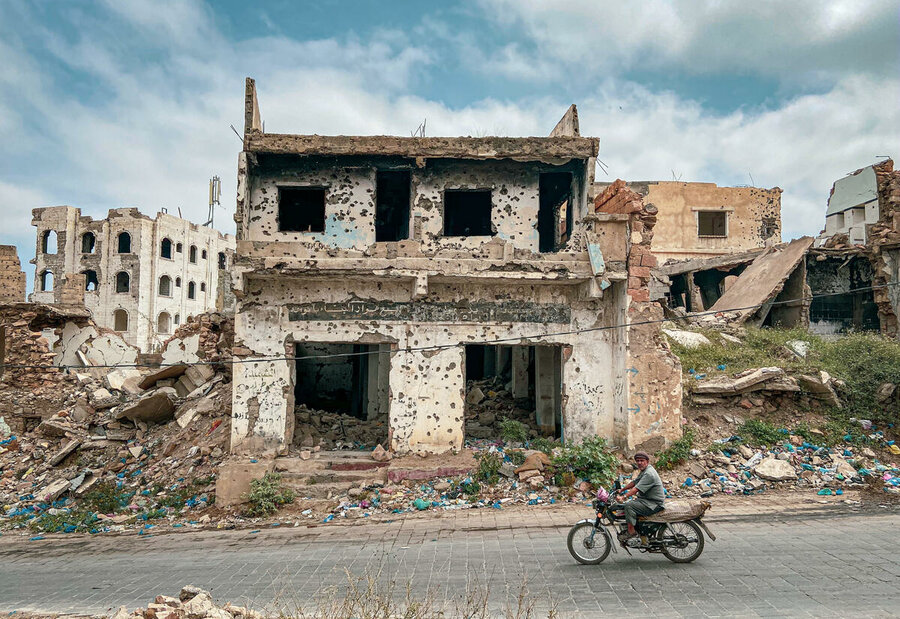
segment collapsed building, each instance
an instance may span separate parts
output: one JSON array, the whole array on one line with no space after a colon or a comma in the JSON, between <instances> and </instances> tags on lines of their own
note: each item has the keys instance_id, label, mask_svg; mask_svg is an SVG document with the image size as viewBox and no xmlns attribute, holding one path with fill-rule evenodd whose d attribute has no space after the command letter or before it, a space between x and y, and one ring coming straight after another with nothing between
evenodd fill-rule
<instances>
[{"instance_id":1,"label":"collapsed building","mask_svg":"<svg viewBox=\"0 0 900 619\"><path fill-rule=\"evenodd\" d=\"M254 80L246 82L244 143L238 166L237 245L233 277L236 305L231 450L237 454L287 453L296 440L308 444L310 409L337 412L347 421L374 421L381 430L379 441L398 453L437 453L462 447L476 421L471 411L474 380L490 378L496 391L529 410L538 433L574 441L597 434L625 447L661 445L681 434L680 367L650 320L661 316L659 305L649 302L648 284L655 259L648 250L656 213L633 192L618 185L592 200L592 174L599 141L579 135L577 112L573 105L548 137L508 138L287 135L263 132Z\"/></svg>"},{"instance_id":2,"label":"collapsed building","mask_svg":"<svg viewBox=\"0 0 900 619\"><path fill-rule=\"evenodd\" d=\"M781 189L777 187L769 189L746 186L721 187L713 183L670 181L635 181L626 183L627 187L643 196L645 202L654 206L658 210L652 252L661 262L708 258L764 248L781 243ZM609 184L600 182L595 185L602 190Z\"/></svg>"},{"instance_id":3,"label":"collapsed building","mask_svg":"<svg viewBox=\"0 0 900 619\"><path fill-rule=\"evenodd\" d=\"M29 300L47 304L81 304L87 308L97 325L118 331L126 341L147 353L156 350L188 316L212 310L231 309L233 302L227 270L233 262L234 237L162 212L152 219L133 208L110 209L107 219L98 220L82 215L80 209L67 206L34 208L32 225L36 226L35 289Z\"/></svg>"}]
</instances>

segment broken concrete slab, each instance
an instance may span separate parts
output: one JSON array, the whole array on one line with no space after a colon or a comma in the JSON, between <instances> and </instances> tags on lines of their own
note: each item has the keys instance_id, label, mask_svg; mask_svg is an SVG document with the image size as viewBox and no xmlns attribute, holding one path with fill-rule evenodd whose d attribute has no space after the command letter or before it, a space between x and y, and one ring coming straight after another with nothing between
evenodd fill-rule
<instances>
[{"instance_id":1,"label":"broken concrete slab","mask_svg":"<svg viewBox=\"0 0 900 619\"><path fill-rule=\"evenodd\" d=\"M52 417L42 421L36 428L37 432L47 437L56 438L64 437L69 433L74 433L74 428L60 418L58 417Z\"/></svg>"},{"instance_id":2,"label":"broken concrete slab","mask_svg":"<svg viewBox=\"0 0 900 619\"><path fill-rule=\"evenodd\" d=\"M134 377L138 382L143 374L136 369L122 368L120 369L116 369L108 373L105 378L109 388L116 391L121 391L126 390L125 387L127 380Z\"/></svg>"},{"instance_id":3,"label":"broken concrete slab","mask_svg":"<svg viewBox=\"0 0 900 619\"><path fill-rule=\"evenodd\" d=\"M204 384L215 376L215 370L209 365L203 364L201 365L192 365L187 368L185 375L193 384L194 388L198 387Z\"/></svg>"},{"instance_id":4,"label":"broken concrete slab","mask_svg":"<svg viewBox=\"0 0 900 619\"><path fill-rule=\"evenodd\" d=\"M712 343L704 334L690 331L667 329L662 329L663 333L671 339L685 348L694 349L702 345L708 345Z\"/></svg>"},{"instance_id":5,"label":"broken concrete slab","mask_svg":"<svg viewBox=\"0 0 900 619\"><path fill-rule=\"evenodd\" d=\"M784 376L784 370L777 367L766 367L740 373L733 378L725 377L716 377L712 379L697 382L692 385L693 393L700 394L736 395L747 391L766 388L767 382Z\"/></svg>"},{"instance_id":6,"label":"broken concrete slab","mask_svg":"<svg viewBox=\"0 0 900 619\"><path fill-rule=\"evenodd\" d=\"M140 382L138 386L142 389L147 389L153 386L159 381L176 378L182 376L186 371L188 366L179 364L164 367L145 376Z\"/></svg>"},{"instance_id":7,"label":"broken concrete slab","mask_svg":"<svg viewBox=\"0 0 900 619\"><path fill-rule=\"evenodd\" d=\"M57 498L69 489L69 481L65 479L58 479L40 490L36 495L39 499L50 504L57 499Z\"/></svg>"},{"instance_id":8,"label":"broken concrete slab","mask_svg":"<svg viewBox=\"0 0 900 619\"><path fill-rule=\"evenodd\" d=\"M50 466L56 466L81 445L82 441L78 439L72 439L65 444L54 456L52 456L48 462Z\"/></svg>"},{"instance_id":9,"label":"broken concrete slab","mask_svg":"<svg viewBox=\"0 0 900 619\"><path fill-rule=\"evenodd\" d=\"M826 371L821 371L816 375L801 375L797 377L798 382L801 388L815 398L822 400L838 409L843 407L832 385L832 381L830 376Z\"/></svg>"},{"instance_id":10,"label":"broken concrete slab","mask_svg":"<svg viewBox=\"0 0 900 619\"><path fill-rule=\"evenodd\" d=\"M768 457L760 462L753 470L756 475L761 478L770 481L785 481L796 480L797 474L793 467L789 462L772 457Z\"/></svg>"},{"instance_id":11,"label":"broken concrete slab","mask_svg":"<svg viewBox=\"0 0 900 619\"><path fill-rule=\"evenodd\" d=\"M116 419L128 418L133 421L158 422L167 421L173 417L175 410L174 402L178 396L173 388L164 387L146 396L139 401L125 407L116 413Z\"/></svg>"},{"instance_id":12,"label":"broken concrete slab","mask_svg":"<svg viewBox=\"0 0 900 619\"><path fill-rule=\"evenodd\" d=\"M177 423L180 427L185 428L197 417L204 414L212 412L215 408L215 403L212 397L204 397L187 403L186 403L179 408L175 415Z\"/></svg>"},{"instance_id":13,"label":"broken concrete slab","mask_svg":"<svg viewBox=\"0 0 900 619\"><path fill-rule=\"evenodd\" d=\"M92 407L97 410L102 410L114 407L115 406L120 403L118 397L114 395L108 390L104 388L100 388L91 392L89 396L89 401Z\"/></svg>"},{"instance_id":14,"label":"broken concrete slab","mask_svg":"<svg viewBox=\"0 0 900 619\"><path fill-rule=\"evenodd\" d=\"M814 239L810 237L802 237L789 243L774 247L757 257L709 310L713 312L735 313L735 322L742 323L758 313L768 313L767 302L772 301L781 291L787 279L803 260Z\"/></svg>"}]
</instances>

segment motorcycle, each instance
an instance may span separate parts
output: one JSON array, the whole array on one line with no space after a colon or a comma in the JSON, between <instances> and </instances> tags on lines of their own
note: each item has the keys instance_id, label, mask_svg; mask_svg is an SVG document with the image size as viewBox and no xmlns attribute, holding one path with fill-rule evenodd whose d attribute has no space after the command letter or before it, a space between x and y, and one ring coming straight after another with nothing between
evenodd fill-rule
<instances>
[{"instance_id":1,"label":"motorcycle","mask_svg":"<svg viewBox=\"0 0 900 619\"><path fill-rule=\"evenodd\" d=\"M704 547L704 531L712 542L717 539L702 521L702 516L711 505L707 502L667 502L662 510L650 516L639 517L636 528L638 536L626 539L627 526L623 504L613 502L612 497L623 487L621 476L614 482L612 494L601 488L592 504L596 515L596 519L585 519L578 522L569 531L567 543L570 554L580 563L595 565L605 560L611 551L618 552L611 531L616 534L616 541L630 556L632 549L642 552L661 553L669 560L676 563L689 563L695 560L702 554Z\"/></svg>"}]
</instances>

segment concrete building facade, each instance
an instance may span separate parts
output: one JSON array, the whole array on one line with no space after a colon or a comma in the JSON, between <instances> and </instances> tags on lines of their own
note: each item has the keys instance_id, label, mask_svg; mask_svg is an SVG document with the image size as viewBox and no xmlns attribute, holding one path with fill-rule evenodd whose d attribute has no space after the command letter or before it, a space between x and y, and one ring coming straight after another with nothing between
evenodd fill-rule
<instances>
[{"instance_id":1,"label":"concrete building facade","mask_svg":"<svg viewBox=\"0 0 900 619\"><path fill-rule=\"evenodd\" d=\"M880 213L878 197L878 182L876 176L876 165L859 169L834 183L828 198L824 233L820 237L817 245L824 245L826 239L839 235L847 235L849 244L864 245L868 242L868 229L879 221Z\"/></svg>"},{"instance_id":2,"label":"concrete building facade","mask_svg":"<svg viewBox=\"0 0 900 619\"><path fill-rule=\"evenodd\" d=\"M676 389L649 370L641 375L628 356L628 316L634 303L647 301L639 258L632 273L628 258L633 235L641 236L635 213L595 212L591 194L597 139L579 137L574 105L547 138L412 138L377 136L318 136L263 133L254 81L246 80L244 147L238 164L237 249L233 276L236 299L232 447L234 453L286 453L299 430L295 407L334 408L363 420L383 419L383 443L398 453L438 453L464 446L467 380L477 357L479 373L506 366L512 396L531 399L540 432L573 441L597 434L629 448L653 438L663 442L680 434L680 370ZM661 405L655 390L662 387L668 399Z\"/></svg>"},{"instance_id":3,"label":"concrete building facade","mask_svg":"<svg viewBox=\"0 0 900 619\"><path fill-rule=\"evenodd\" d=\"M0 245L0 303L17 303L25 301L26 291L26 275L21 266L15 246L5 245Z\"/></svg>"},{"instance_id":4,"label":"concrete building facade","mask_svg":"<svg viewBox=\"0 0 900 619\"><path fill-rule=\"evenodd\" d=\"M661 263L671 260L682 260L717 256L771 246L781 242L781 188L766 189L753 187L720 187L713 183L669 181L627 182L629 188L643 195L645 203L654 205L658 209L657 222L654 232L653 251ZM607 183L598 183L602 188Z\"/></svg>"},{"instance_id":5,"label":"concrete building facade","mask_svg":"<svg viewBox=\"0 0 900 619\"><path fill-rule=\"evenodd\" d=\"M35 285L29 301L71 305L82 300L97 325L120 332L124 340L146 352L154 352L188 316L233 305L227 270L233 265L234 237L162 212L151 218L132 208L111 209L106 219L98 220L82 215L80 209L68 206L34 208L32 223L36 228Z\"/></svg>"}]
</instances>

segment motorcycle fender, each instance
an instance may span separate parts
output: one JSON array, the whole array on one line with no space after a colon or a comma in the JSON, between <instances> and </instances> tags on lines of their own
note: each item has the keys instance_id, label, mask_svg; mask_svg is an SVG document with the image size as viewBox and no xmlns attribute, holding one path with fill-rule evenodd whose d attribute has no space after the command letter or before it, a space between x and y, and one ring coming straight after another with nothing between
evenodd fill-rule
<instances>
[{"instance_id":1,"label":"motorcycle fender","mask_svg":"<svg viewBox=\"0 0 900 619\"><path fill-rule=\"evenodd\" d=\"M605 536L609 539L611 547L614 553L617 553L616 545L613 540L609 532L606 527L601 525L598 530ZM593 525L596 521L592 519L584 519L574 523L577 525L583 523L588 523Z\"/></svg>"},{"instance_id":2,"label":"motorcycle fender","mask_svg":"<svg viewBox=\"0 0 900 619\"><path fill-rule=\"evenodd\" d=\"M700 519L695 519L694 522L698 524L703 530L711 541L716 541L716 537Z\"/></svg>"}]
</instances>

